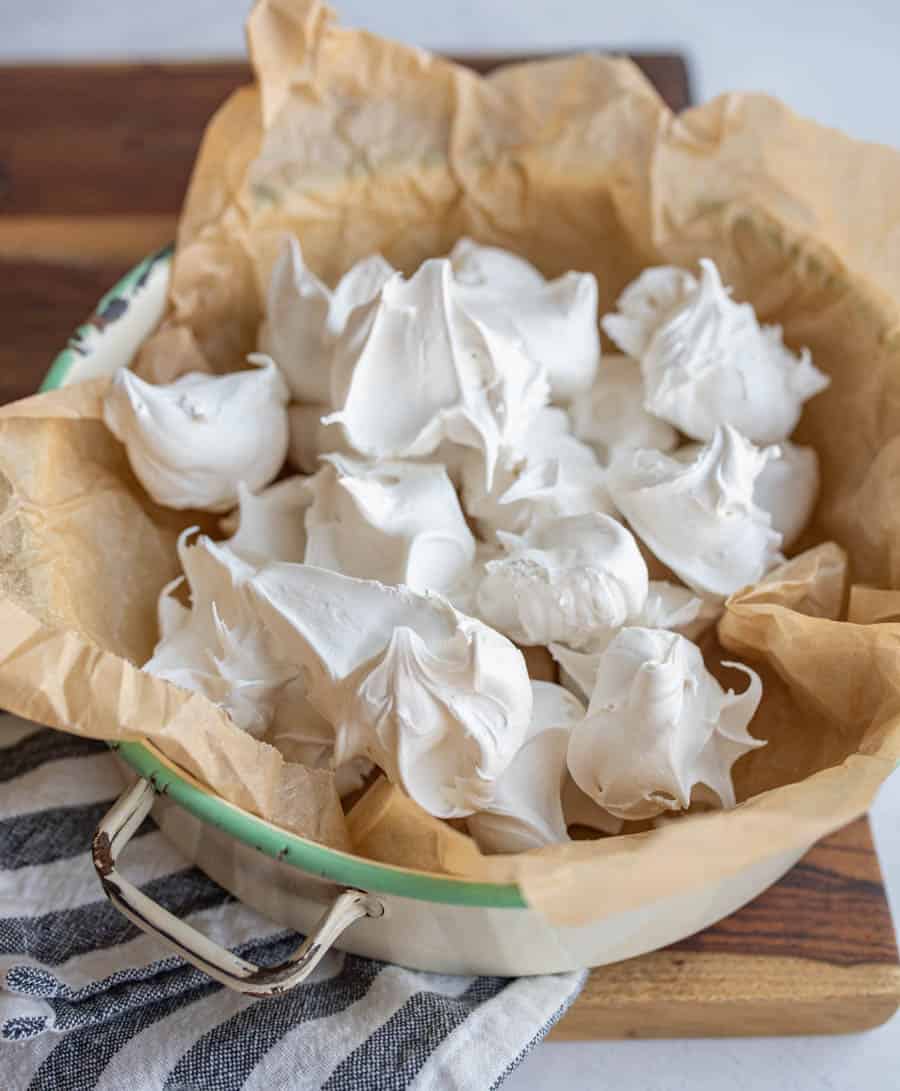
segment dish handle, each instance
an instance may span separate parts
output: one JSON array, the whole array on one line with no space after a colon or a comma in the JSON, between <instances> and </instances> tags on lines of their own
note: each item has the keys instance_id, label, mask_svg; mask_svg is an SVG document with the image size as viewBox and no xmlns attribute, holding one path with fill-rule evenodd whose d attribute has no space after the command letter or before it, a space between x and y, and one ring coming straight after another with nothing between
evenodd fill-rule
<instances>
[{"instance_id":1,"label":"dish handle","mask_svg":"<svg viewBox=\"0 0 900 1091\"><path fill-rule=\"evenodd\" d=\"M148 814L154 802L155 790L150 781L142 778L124 792L98 825L92 841L93 862L105 894L117 909L143 931L156 937L210 977L238 992L258 997L279 995L304 981L340 935L354 922L364 917L382 917L385 908L377 899L360 890L348 889L338 895L306 939L283 963L272 967L262 967L243 959L211 940L155 902L117 872L116 863L119 855Z\"/></svg>"}]
</instances>

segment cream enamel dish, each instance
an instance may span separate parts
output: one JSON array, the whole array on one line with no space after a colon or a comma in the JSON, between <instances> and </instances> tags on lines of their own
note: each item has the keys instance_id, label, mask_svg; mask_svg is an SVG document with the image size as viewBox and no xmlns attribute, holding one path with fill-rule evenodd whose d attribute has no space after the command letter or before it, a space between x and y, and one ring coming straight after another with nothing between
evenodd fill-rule
<instances>
[{"instance_id":1,"label":"cream enamel dish","mask_svg":"<svg viewBox=\"0 0 900 1091\"><path fill-rule=\"evenodd\" d=\"M328 848L284 831L220 799L148 744L131 743L118 746L120 760L137 778L98 827L94 842L95 864L107 895L137 926L158 937L212 977L233 988L259 996L280 992L303 980L330 946L416 968L448 973L516 975L556 972L616 962L665 946L714 923L754 898L795 864L803 849L773 856L726 880L715 880L700 891L671 897L585 926L558 928L527 907L516 885L466 881L377 863ZM283 966L263 970L222 949L148 899L117 872L116 859L150 809L161 828L194 863L233 894L268 917L310 937ZM100 302L96 317L76 332L47 375L44 390L115 372L126 365L163 314L171 257L168 249L143 261Z\"/></svg>"}]
</instances>

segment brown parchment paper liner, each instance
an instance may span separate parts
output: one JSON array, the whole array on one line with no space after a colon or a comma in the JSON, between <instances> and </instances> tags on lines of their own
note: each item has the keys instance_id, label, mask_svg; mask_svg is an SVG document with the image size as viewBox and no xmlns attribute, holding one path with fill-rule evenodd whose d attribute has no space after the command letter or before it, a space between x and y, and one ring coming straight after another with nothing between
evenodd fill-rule
<instances>
[{"instance_id":1,"label":"brown parchment paper liner","mask_svg":"<svg viewBox=\"0 0 900 1091\"><path fill-rule=\"evenodd\" d=\"M515 857L483 857L458 830L427 837L408 824L411 809L384 787L368 799L372 852L397 852L399 842L384 845L384 830L403 829L403 862L483 879L517 879L529 903L557 922L581 923L728 876L774 854L795 851L863 812L900 755L900 363L900 155L812 124L766 96L730 95L675 118L630 62L590 56L505 68L485 80L420 51L336 26L327 8L310 0L261 0L247 25L258 84L233 94L207 129L179 228L168 315L135 365L148 377L165 381L188 369L233 370L255 345L263 292L283 232L297 233L310 266L331 283L356 260L378 249L406 273L465 234L521 252L550 276L576 268L597 273L603 310L646 264L714 258L738 298L752 300L764 321L782 323L789 345L807 345L833 385L808 404L796 439L816 445L824 471L821 503L802 546L814 546L757 587L731 597L718 631L703 642L710 667L734 686L744 682L717 662L730 656L754 664L764 677L765 697L751 728L770 745L743 758L734 771L741 804L734 811L692 815L647 832L561 846ZM120 450L97 422L96 393L74 390L13 405L0 419L0 493L4 498L0 576L0 704L47 723L100 736L145 735L225 796L277 822L336 844L343 837L329 776L280 762L276 753L236 731L211 704L134 670L153 642L156 592L175 571L174 539L184 520L155 508L137 491ZM850 581L852 621L841 621Z\"/></svg>"},{"instance_id":2,"label":"brown parchment paper liner","mask_svg":"<svg viewBox=\"0 0 900 1091\"><path fill-rule=\"evenodd\" d=\"M446 822L432 816L382 776L373 784L347 814L347 823L351 844L355 852L386 863L441 873L470 874L481 870L484 859L473 839ZM510 857L505 878L512 878L514 874L514 857ZM496 875L500 877L499 862L495 860Z\"/></svg>"}]
</instances>

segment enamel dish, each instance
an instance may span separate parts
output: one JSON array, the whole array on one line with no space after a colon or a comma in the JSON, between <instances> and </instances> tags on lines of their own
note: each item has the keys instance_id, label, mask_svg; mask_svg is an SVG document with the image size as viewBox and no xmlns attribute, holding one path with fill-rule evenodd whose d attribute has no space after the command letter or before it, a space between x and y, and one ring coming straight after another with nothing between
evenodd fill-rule
<instances>
[{"instance_id":1,"label":"enamel dish","mask_svg":"<svg viewBox=\"0 0 900 1091\"><path fill-rule=\"evenodd\" d=\"M292 987L307 975L330 946L419 969L460 974L522 975L558 972L619 961L665 946L708 926L747 903L784 874L801 857L803 849L771 857L726 880L714 879L703 890L675 896L580 927L554 927L528 907L516 885L474 882L377 863L295 836L221 799L149 745L129 742L116 748L132 782L98 828L94 840L94 861L105 891L115 905L142 929L156 935L195 965L228 986L253 995L270 995ZM280 967L261 969L218 946L150 900L118 872L115 861L150 810L162 830L191 861L238 898L272 919L309 937ZM143 261L102 299L94 316L77 330L48 373L44 390L108 374L127 364L163 314L172 253L167 249Z\"/></svg>"}]
</instances>

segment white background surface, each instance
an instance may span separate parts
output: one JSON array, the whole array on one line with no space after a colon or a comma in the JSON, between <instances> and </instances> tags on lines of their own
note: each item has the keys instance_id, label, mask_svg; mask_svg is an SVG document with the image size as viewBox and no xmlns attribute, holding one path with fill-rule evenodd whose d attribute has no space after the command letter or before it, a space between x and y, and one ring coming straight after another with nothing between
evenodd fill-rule
<instances>
[{"instance_id":1,"label":"white background surface","mask_svg":"<svg viewBox=\"0 0 900 1091\"><path fill-rule=\"evenodd\" d=\"M343 21L424 46L455 51L546 50L570 47L679 49L691 59L695 100L700 101L731 88L774 93L799 111L860 137L900 146L900 0L819 0L762 0L741 4L692 0L664 6L651 0L625 0L616 4L585 0L381 0L344 0L338 5ZM838 1038L547 1044L532 1053L504 1086L511 1091L579 1088L627 1091L896 1091L900 1086L900 1021L900 1017L868 1035ZM244 0L154 0L150 3L101 0L1 0L0 5L0 60L228 56L243 52L242 20L248 7ZM900 772L883 791L872 816L895 917L900 916Z\"/></svg>"}]
</instances>

